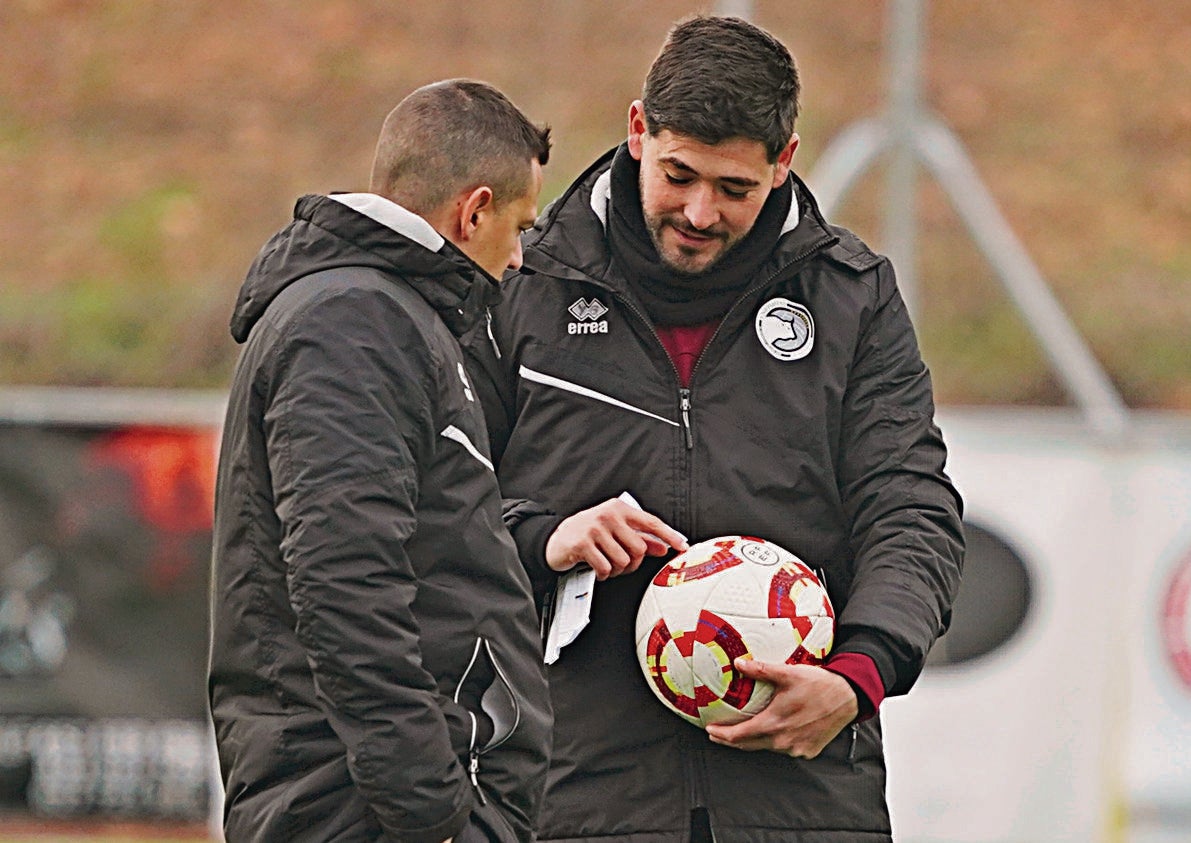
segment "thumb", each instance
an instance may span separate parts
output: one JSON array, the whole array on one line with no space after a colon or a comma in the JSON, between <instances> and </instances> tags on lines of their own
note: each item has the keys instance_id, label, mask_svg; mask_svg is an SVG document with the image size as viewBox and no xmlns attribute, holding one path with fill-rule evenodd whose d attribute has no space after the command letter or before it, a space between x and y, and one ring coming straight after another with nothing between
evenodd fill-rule
<instances>
[{"instance_id":1,"label":"thumb","mask_svg":"<svg viewBox=\"0 0 1191 843\"><path fill-rule=\"evenodd\" d=\"M755 679L766 679L771 680L772 676L775 672L775 666L766 662L760 661L750 656L740 656L735 659L733 663L735 669L744 676Z\"/></svg>"}]
</instances>

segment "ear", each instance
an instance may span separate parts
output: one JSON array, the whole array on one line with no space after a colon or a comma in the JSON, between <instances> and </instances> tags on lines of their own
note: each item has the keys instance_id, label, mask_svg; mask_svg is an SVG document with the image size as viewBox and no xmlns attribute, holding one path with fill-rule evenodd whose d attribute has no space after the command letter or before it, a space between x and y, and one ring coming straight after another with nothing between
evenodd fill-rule
<instances>
[{"instance_id":1,"label":"ear","mask_svg":"<svg viewBox=\"0 0 1191 843\"><path fill-rule=\"evenodd\" d=\"M794 155L800 140L798 134L794 133L786 147L779 154L775 166L773 188L775 189L781 186L785 181L789 172Z\"/></svg>"},{"instance_id":2,"label":"ear","mask_svg":"<svg viewBox=\"0 0 1191 843\"><path fill-rule=\"evenodd\" d=\"M462 195L457 205L457 214L456 221L461 240L465 242L473 238L485 215L493 208L493 191L488 185L482 185Z\"/></svg>"},{"instance_id":3,"label":"ear","mask_svg":"<svg viewBox=\"0 0 1191 843\"><path fill-rule=\"evenodd\" d=\"M630 106L628 117L628 132L627 143L630 154L635 160L640 161L642 157L643 140L648 130L646 122L643 101L635 100Z\"/></svg>"}]
</instances>

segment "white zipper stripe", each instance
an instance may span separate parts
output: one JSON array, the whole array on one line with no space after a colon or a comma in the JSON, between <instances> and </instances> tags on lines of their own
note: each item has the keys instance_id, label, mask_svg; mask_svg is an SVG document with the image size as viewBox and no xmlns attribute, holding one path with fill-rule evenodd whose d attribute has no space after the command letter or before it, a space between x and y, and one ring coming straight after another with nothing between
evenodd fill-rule
<instances>
[{"instance_id":1,"label":"white zipper stripe","mask_svg":"<svg viewBox=\"0 0 1191 843\"><path fill-rule=\"evenodd\" d=\"M456 703L459 703L463 684L475 663L483 645L483 637L477 636L471 657L460 679L455 693L452 700Z\"/></svg>"},{"instance_id":2,"label":"white zipper stripe","mask_svg":"<svg viewBox=\"0 0 1191 843\"><path fill-rule=\"evenodd\" d=\"M521 377L527 380L551 386L596 400L661 421L676 427L680 426L679 423L626 403L607 395L571 382L533 370L521 364L519 372Z\"/></svg>"},{"instance_id":3,"label":"white zipper stripe","mask_svg":"<svg viewBox=\"0 0 1191 843\"><path fill-rule=\"evenodd\" d=\"M475 446L464 432L453 425L448 425L439 435L459 443L474 457L490 470L494 471L494 467L491 461L482 454Z\"/></svg>"}]
</instances>

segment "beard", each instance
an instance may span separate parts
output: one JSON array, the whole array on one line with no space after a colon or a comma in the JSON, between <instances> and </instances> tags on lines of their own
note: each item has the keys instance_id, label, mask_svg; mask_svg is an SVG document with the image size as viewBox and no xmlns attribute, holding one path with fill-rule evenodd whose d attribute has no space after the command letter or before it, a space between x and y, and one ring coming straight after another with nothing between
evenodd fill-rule
<instances>
[{"instance_id":1,"label":"beard","mask_svg":"<svg viewBox=\"0 0 1191 843\"><path fill-rule=\"evenodd\" d=\"M700 275L713 269L732 249L745 235L732 236L730 232L714 227L702 230L692 227L682 215L656 215L644 214L645 224L658 256L665 267L676 274L691 276ZM682 243L666 242L663 237L668 229L697 237L709 238L701 245L690 245Z\"/></svg>"}]
</instances>

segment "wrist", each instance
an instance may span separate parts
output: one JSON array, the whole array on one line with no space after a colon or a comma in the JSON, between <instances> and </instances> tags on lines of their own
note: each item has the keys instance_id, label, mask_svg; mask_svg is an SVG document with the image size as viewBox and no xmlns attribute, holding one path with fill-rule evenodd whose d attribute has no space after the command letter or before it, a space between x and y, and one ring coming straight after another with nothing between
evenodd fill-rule
<instances>
[{"instance_id":1,"label":"wrist","mask_svg":"<svg viewBox=\"0 0 1191 843\"><path fill-rule=\"evenodd\" d=\"M823 666L827 670L838 675L847 681L855 694L857 703L857 721L864 721L874 716L884 698L884 687L875 663L870 657L861 653L845 652L831 656Z\"/></svg>"},{"instance_id":2,"label":"wrist","mask_svg":"<svg viewBox=\"0 0 1191 843\"><path fill-rule=\"evenodd\" d=\"M544 560L547 568L557 573L562 573L574 567L577 563L566 558L565 554L559 551L559 545L561 541L558 537L558 526L546 540L544 551Z\"/></svg>"}]
</instances>

